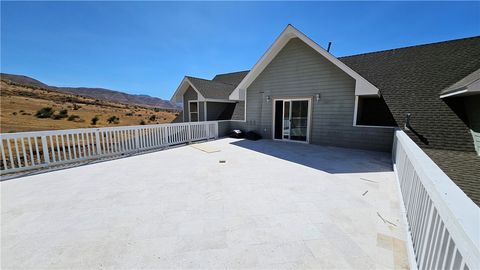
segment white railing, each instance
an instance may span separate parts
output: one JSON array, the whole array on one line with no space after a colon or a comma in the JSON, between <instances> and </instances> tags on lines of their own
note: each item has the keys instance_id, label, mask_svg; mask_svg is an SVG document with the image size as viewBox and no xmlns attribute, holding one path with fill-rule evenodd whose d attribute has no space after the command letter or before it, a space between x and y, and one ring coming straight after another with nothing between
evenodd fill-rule
<instances>
[{"instance_id":1,"label":"white railing","mask_svg":"<svg viewBox=\"0 0 480 270\"><path fill-rule=\"evenodd\" d=\"M1 154L0 173L3 174L13 172L24 171L32 169L88 160L111 156L148 150L168 146L209 139L218 138L218 122L196 122L194 123L183 123L152 125L113 127L109 128L94 128L13 133L0 134L1 139L0 150Z\"/></svg>"},{"instance_id":2,"label":"white railing","mask_svg":"<svg viewBox=\"0 0 480 270\"><path fill-rule=\"evenodd\" d=\"M393 157L395 172L398 178L405 207L418 269L480 269L480 208L471 200L465 194L402 130L396 130L393 148Z\"/></svg>"}]
</instances>

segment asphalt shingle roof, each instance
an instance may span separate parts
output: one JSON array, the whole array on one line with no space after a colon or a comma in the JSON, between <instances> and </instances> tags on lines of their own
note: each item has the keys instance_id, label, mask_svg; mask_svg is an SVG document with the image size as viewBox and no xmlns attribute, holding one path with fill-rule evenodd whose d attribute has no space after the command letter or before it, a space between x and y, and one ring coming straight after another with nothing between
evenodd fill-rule
<instances>
[{"instance_id":1,"label":"asphalt shingle roof","mask_svg":"<svg viewBox=\"0 0 480 270\"><path fill-rule=\"evenodd\" d=\"M218 99L229 99L229 96L238 84L241 82L248 72L249 71L243 71L239 72L229 73L216 75L212 80L210 80L188 76L186 76L193 85L205 98Z\"/></svg>"},{"instance_id":2,"label":"asphalt shingle roof","mask_svg":"<svg viewBox=\"0 0 480 270\"><path fill-rule=\"evenodd\" d=\"M247 71L231 72L233 73L220 74L216 75L212 80L212 81L216 81L220 82L237 86L242 81L244 77L248 74L249 70L245 70Z\"/></svg>"},{"instance_id":3,"label":"asphalt shingle roof","mask_svg":"<svg viewBox=\"0 0 480 270\"><path fill-rule=\"evenodd\" d=\"M227 99L233 90L234 90L235 86L219 82L215 82L210 80L186 76L193 85L205 98L220 99Z\"/></svg>"},{"instance_id":4,"label":"asphalt shingle roof","mask_svg":"<svg viewBox=\"0 0 480 270\"><path fill-rule=\"evenodd\" d=\"M405 113L411 113L411 131L405 131L435 162L476 204L480 206L480 159L474 151L472 135L462 116L463 110L463 100L456 98L450 98L440 99L440 92L457 84L480 69L480 37L468 38L429 44L344 57L338 58L362 76L379 88L383 97L399 126L403 126L405 122Z\"/></svg>"},{"instance_id":5,"label":"asphalt shingle roof","mask_svg":"<svg viewBox=\"0 0 480 270\"><path fill-rule=\"evenodd\" d=\"M421 147L460 151L474 151L473 140L469 130L458 114L458 108L464 105L454 100L443 100L439 98L440 91L454 84L480 68L480 36L462 39L370 53L338 58L343 62L380 89L382 95L397 122L401 127L405 122L405 113L411 113L411 119L410 123L415 133L409 132L410 137L416 141Z\"/></svg>"}]
</instances>

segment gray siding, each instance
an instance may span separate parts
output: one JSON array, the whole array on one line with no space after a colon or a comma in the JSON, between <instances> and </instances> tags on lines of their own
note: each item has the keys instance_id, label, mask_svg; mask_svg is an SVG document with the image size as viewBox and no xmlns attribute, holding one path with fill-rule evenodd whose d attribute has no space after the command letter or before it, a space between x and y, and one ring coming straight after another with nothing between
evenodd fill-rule
<instances>
[{"instance_id":1,"label":"gray siding","mask_svg":"<svg viewBox=\"0 0 480 270\"><path fill-rule=\"evenodd\" d=\"M274 98L304 97L313 98L315 94L319 93L321 97L319 102L312 100L312 116L310 140L311 143L387 151L391 151L393 136L393 129L381 128L352 127L355 101L354 90L355 81L350 77L296 37L290 41L286 45L250 86L247 90L247 121L243 127L245 131L252 130L257 132L265 138L272 139L272 118ZM267 96L271 96L271 102L266 101Z\"/></svg>"},{"instance_id":2,"label":"gray siding","mask_svg":"<svg viewBox=\"0 0 480 270\"><path fill-rule=\"evenodd\" d=\"M478 96L473 96L465 97L465 104L467 115L469 121L469 125L473 138L475 149L480 156L480 105L479 107L480 101L480 96L476 95Z\"/></svg>"},{"instance_id":3,"label":"gray siding","mask_svg":"<svg viewBox=\"0 0 480 270\"><path fill-rule=\"evenodd\" d=\"M221 137L219 138L228 136L228 135L231 130L231 124L230 126L231 121L219 121L218 124L218 136Z\"/></svg>"},{"instance_id":4,"label":"gray siding","mask_svg":"<svg viewBox=\"0 0 480 270\"><path fill-rule=\"evenodd\" d=\"M231 120L244 120L245 114L245 102L243 101L241 101L236 104Z\"/></svg>"},{"instance_id":5,"label":"gray siding","mask_svg":"<svg viewBox=\"0 0 480 270\"><path fill-rule=\"evenodd\" d=\"M199 120L200 121L205 121L205 102L198 102Z\"/></svg>"}]
</instances>

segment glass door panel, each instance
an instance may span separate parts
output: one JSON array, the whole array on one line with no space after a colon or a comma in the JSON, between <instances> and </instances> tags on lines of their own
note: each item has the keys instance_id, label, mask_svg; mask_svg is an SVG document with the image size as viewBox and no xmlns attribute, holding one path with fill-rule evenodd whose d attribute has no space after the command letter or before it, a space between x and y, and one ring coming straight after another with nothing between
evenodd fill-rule
<instances>
[{"instance_id":1,"label":"glass door panel","mask_svg":"<svg viewBox=\"0 0 480 270\"><path fill-rule=\"evenodd\" d=\"M289 125L290 131L290 140L303 141L307 141L308 123L308 108L309 102L306 100L292 100L291 103L291 110L290 127Z\"/></svg>"}]
</instances>

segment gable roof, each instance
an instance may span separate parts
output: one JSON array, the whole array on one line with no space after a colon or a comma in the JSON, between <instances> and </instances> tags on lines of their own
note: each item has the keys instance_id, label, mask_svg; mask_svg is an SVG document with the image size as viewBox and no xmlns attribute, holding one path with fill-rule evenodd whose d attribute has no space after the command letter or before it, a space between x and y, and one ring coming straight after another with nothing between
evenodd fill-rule
<instances>
[{"instance_id":1,"label":"gable roof","mask_svg":"<svg viewBox=\"0 0 480 270\"><path fill-rule=\"evenodd\" d=\"M218 74L211 80L189 76L185 76L181 83L173 95L171 99L172 102L183 102L183 95L188 88L191 87L197 92L198 96L198 100L229 100L229 96L238 84L244 78L248 71L241 71L239 72L228 73L222 74Z\"/></svg>"},{"instance_id":2,"label":"gable roof","mask_svg":"<svg viewBox=\"0 0 480 270\"><path fill-rule=\"evenodd\" d=\"M266 52L265 52L252 69L239 84L235 89L230 96L230 99L238 100L246 98L244 94L249 85L255 80L266 67L292 38L298 38L304 42L309 46L350 76L355 80L355 95L379 95L379 91L377 87L364 78L359 74L339 60L301 32L289 24L282 32Z\"/></svg>"},{"instance_id":3,"label":"gable roof","mask_svg":"<svg viewBox=\"0 0 480 270\"><path fill-rule=\"evenodd\" d=\"M191 83L205 99L228 99L228 97L235 87L234 85L224 83L205 79L187 76L187 77Z\"/></svg>"}]
</instances>

